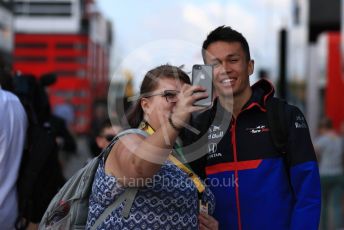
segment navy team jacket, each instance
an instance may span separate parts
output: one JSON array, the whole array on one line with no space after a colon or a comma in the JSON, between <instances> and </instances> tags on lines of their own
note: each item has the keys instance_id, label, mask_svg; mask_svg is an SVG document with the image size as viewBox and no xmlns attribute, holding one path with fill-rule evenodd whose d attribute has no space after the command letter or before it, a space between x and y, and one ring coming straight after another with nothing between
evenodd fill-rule
<instances>
[{"instance_id":1,"label":"navy team jacket","mask_svg":"<svg viewBox=\"0 0 344 230\"><path fill-rule=\"evenodd\" d=\"M268 81L262 80L252 86L253 94L236 119L223 109L219 102L209 110L194 118L190 124L202 132L198 137L187 131L181 136L184 142L193 147L193 151L200 156L206 153L203 157L189 164L196 173L205 178L216 198L216 206L214 216L219 222L220 229L272 229L276 230L293 229L312 230L318 229L321 204L320 179L315 153L310 137L308 127L303 113L297 108L288 104L289 128L289 134L287 150L287 154L280 153L273 145L268 124L265 103L267 98L273 96L274 90ZM193 152L189 148L187 152Z\"/></svg>"}]
</instances>

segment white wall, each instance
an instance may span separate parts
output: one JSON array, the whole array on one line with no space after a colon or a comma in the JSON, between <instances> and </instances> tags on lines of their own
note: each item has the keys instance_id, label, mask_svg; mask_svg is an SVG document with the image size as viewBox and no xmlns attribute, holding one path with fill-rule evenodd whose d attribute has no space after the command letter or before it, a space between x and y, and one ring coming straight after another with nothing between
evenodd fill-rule
<instances>
[{"instance_id":1,"label":"white wall","mask_svg":"<svg viewBox=\"0 0 344 230\"><path fill-rule=\"evenodd\" d=\"M5 51L10 52L13 50L13 17L12 13L7 10L7 9L0 6L0 49Z\"/></svg>"},{"instance_id":2,"label":"white wall","mask_svg":"<svg viewBox=\"0 0 344 230\"><path fill-rule=\"evenodd\" d=\"M15 17L14 27L17 32L26 33L76 33L80 31L80 27L81 23L80 24L81 17L80 0L50 0L47 2L71 2L72 6L72 15L63 17L41 16L31 16L19 15ZM46 2L48 1L35 0L31 0L27 2Z\"/></svg>"}]
</instances>

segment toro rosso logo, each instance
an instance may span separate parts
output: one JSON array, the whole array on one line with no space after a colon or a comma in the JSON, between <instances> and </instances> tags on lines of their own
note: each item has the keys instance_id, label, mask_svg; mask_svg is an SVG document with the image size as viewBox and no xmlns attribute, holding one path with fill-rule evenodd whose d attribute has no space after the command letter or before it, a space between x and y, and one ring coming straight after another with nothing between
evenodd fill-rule
<instances>
[{"instance_id":1,"label":"toro rosso logo","mask_svg":"<svg viewBox=\"0 0 344 230\"><path fill-rule=\"evenodd\" d=\"M258 125L257 127L253 128L249 128L245 129L248 130L251 134L255 134L264 132L268 132L269 131L269 127L268 129L265 125Z\"/></svg>"}]
</instances>

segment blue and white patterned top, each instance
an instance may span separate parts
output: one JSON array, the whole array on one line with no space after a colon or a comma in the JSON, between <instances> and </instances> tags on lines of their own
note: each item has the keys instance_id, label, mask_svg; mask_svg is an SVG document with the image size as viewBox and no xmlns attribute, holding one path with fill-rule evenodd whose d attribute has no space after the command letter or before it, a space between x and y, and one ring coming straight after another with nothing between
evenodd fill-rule
<instances>
[{"instance_id":1,"label":"blue and white patterned top","mask_svg":"<svg viewBox=\"0 0 344 230\"><path fill-rule=\"evenodd\" d=\"M156 175L152 179L152 183L145 187L139 189L132 206L128 218L123 218L121 214L123 207L123 203L116 208L112 212L97 229L131 230L152 229L180 229L184 230L189 229L191 230L198 229L198 223L199 205L197 189L191 179L189 179L188 175L171 162L167 160ZM104 158L100 163L96 172L92 188L92 193L89 199L89 209L86 229L90 229L97 219L108 206L113 203L116 198L126 190L120 186L115 177L105 174L104 165ZM215 200L214 196L208 188L206 188L202 198L203 202L208 202L209 206L209 214L213 213L215 204Z\"/></svg>"}]
</instances>

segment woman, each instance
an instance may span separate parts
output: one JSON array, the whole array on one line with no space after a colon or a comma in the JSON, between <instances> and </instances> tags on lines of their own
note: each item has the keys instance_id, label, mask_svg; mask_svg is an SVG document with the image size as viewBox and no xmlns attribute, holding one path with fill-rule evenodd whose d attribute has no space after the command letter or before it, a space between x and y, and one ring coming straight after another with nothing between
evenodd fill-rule
<instances>
[{"instance_id":1,"label":"woman","mask_svg":"<svg viewBox=\"0 0 344 230\"><path fill-rule=\"evenodd\" d=\"M192 112L201 110L201 107L193 106L195 101L208 96L201 86L190 86L190 81L188 77L183 71L176 67L168 65L162 65L148 72L143 80L140 91L140 98L136 106L128 117L129 124L133 127L138 127L148 133L147 137L137 134L129 134L122 137L114 144L108 157L101 162L97 170L93 184L87 224L87 229L91 228L104 210L130 187L139 187L138 191L130 209L130 213L127 218L122 218L120 209L124 209L123 205L113 209L110 216L104 220L98 229L217 229L217 221L210 216L199 211L212 213L214 209L214 196L200 181L197 177L193 176L190 170L179 162L171 153L180 129L187 123ZM194 95L194 91L203 91Z\"/></svg>"}]
</instances>

